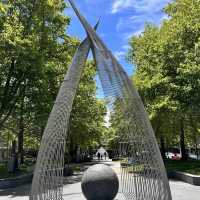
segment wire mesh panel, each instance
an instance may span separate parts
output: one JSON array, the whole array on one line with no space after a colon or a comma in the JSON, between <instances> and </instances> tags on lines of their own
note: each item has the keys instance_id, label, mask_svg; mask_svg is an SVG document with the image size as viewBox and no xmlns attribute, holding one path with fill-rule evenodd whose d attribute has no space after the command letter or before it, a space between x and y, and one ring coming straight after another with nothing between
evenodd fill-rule
<instances>
[{"instance_id":1,"label":"wire mesh panel","mask_svg":"<svg viewBox=\"0 0 200 200\"><path fill-rule=\"evenodd\" d=\"M63 178L64 158L66 138L67 137L68 123L77 86L78 86L84 65L88 55L90 47L90 40L86 38L80 45L75 54L71 65L65 77L62 85L57 96L56 100L50 115L43 135L35 169L31 192L30 197L31 200L62 200L63 188Z\"/></svg>"},{"instance_id":2,"label":"wire mesh panel","mask_svg":"<svg viewBox=\"0 0 200 200\"><path fill-rule=\"evenodd\" d=\"M122 192L125 198L125 199L144 200L171 200L171 194L168 181L163 163L155 136L142 102L140 96L127 75L123 69L92 28L76 8L72 0L69 1L90 38L93 45L93 52L98 69L99 75L105 95L109 103L109 109L113 111L117 103L120 107L121 121L123 124L123 131L120 136L119 152L123 158L121 165L121 182Z\"/></svg>"}]
</instances>

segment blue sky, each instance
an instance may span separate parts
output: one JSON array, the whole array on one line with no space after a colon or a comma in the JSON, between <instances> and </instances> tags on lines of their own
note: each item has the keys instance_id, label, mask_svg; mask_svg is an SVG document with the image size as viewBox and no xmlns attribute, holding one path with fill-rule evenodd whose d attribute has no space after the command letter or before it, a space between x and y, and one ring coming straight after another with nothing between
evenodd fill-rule
<instances>
[{"instance_id":1,"label":"blue sky","mask_svg":"<svg viewBox=\"0 0 200 200\"><path fill-rule=\"evenodd\" d=\"M101 38L117 58L120 63L124 68L129 75L133 74L134 70L134 66L127 62L125 58L129 47L128 45L130 37L134 35L138 35L142 33L146 22L150 22L157 25L160 25L162 20L168 17L161 11L171 0L74 0L76 6L80 9L82 14L86 17L90 24L94 25L100 17L101 21L100 25L98 29L98 33ZM69 35L75 36L82 39L86 36L85 32L82 26L71 8L69 8L64 12L72 18L71 24L67 31Z\"/></svg>"},{"instance_id":2,"label":"blue sky","mask_svg":"<svg viewBox=\"0 0 200 200\"><path fill-rule=\"evenodd\" d=\"M127 52L128 48L128 41L131 36L140 34L144 29L145 22L150 22L159 25L163 19L167 17L162 11L164 6L172 0L74 0L77 6L81 11L82 13L93 26L100 17L101 21L98 31L99 36L101 37L108 47L118 59L129 75L133 74L133 66L125 60L125 56ZM70 8L66 10L66 14L72 17L71 25L68 30L69 34L77 37L83 39L85 36L85 32L82 26L75 15L72 9Z\"/></svg>"}]
</instances>

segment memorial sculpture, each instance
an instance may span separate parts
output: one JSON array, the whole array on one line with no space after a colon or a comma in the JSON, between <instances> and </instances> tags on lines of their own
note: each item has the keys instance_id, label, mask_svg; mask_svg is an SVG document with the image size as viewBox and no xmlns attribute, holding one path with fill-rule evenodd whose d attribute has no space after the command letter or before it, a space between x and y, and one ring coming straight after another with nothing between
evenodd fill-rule
<instances>
[{"instance_id":1,"label":"memorial sculpture","mask_svg":"<svg viewBox=\"0 0 200 200\"><path fill-rule=\"evenodd\" d=\"M83 193L87 200L113 200L117 194L118 193L119 185L119 181L117 175L114 170L110 167L104 164L97 164L88 168L84 174L82 178L81 186L82 188Z\"/></svg>"},{"instance_id":2,"label":"memorial sculpture","mask_svg":"<svg viewBox=\"0 0 200 200\"><path fill-rule=\"evenodd\" d=\"M63 189L63 178L64 158L65 146L68 136L68 123L73 101L76 91L90 48L92 49L93 54L104 93L108 103L108 109L113 110L116 101L118 102L123 112L123 120L126 122L124 126L124 131L121 135L119 146L119 153L122 158L121 169L121 192L125 199L141 200L171 200L171 194L165 169L151 124L140 97L132 82L122 67L93 29L75 6L73 0L68 0L87 33L87 38L81 43L74 56L71 66L70 66L62 84L45 129L42 140L38 156L31 189L30 200L59 200L63 199L62 195Z\"/></svg>"}]
</instances>

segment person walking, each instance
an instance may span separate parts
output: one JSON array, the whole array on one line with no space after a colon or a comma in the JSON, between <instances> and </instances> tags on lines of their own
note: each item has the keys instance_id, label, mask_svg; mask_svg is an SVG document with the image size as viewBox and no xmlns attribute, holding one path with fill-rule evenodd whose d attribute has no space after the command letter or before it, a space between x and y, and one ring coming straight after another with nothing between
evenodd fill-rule
<instances>
[{"instance_id":1,"label":"person walking","mask_svg":"<svg viewBox=\"0 0 200 200\"><path fill-rule=\"evenodd\" d=\"M100 156L101 158L100 152L97 153L98 161L100 161Z\"/></svg>"},{"instance_id":2,"label":"person walking","mask_svg":"<svg viewBox=\"0 0 200 200\"><path fill-rule=\"evenodd\" d=\"M104 153L105 161L107 157L107 153L105 151Z\"/></svg>"}]
</instances>

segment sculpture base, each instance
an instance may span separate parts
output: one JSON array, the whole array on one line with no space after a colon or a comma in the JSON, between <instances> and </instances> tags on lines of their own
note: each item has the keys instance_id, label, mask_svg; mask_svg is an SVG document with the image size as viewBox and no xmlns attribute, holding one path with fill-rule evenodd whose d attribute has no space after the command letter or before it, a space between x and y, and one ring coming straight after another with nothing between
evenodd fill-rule
<instances>
[{"instance_id":1,"label":"sculpture base","mask_svg":"<svg viewBox=\"0 0 200 200\"><path fill-rule=\"evenodd\" d=\"M113 200L117 194L118 193L119 185L119 181L117 175L112 168L102 164L98 164L92 166L85 172L83 176L81 185L82 189L82 191L87 200Z\"/></svg>"}]
</instances>

